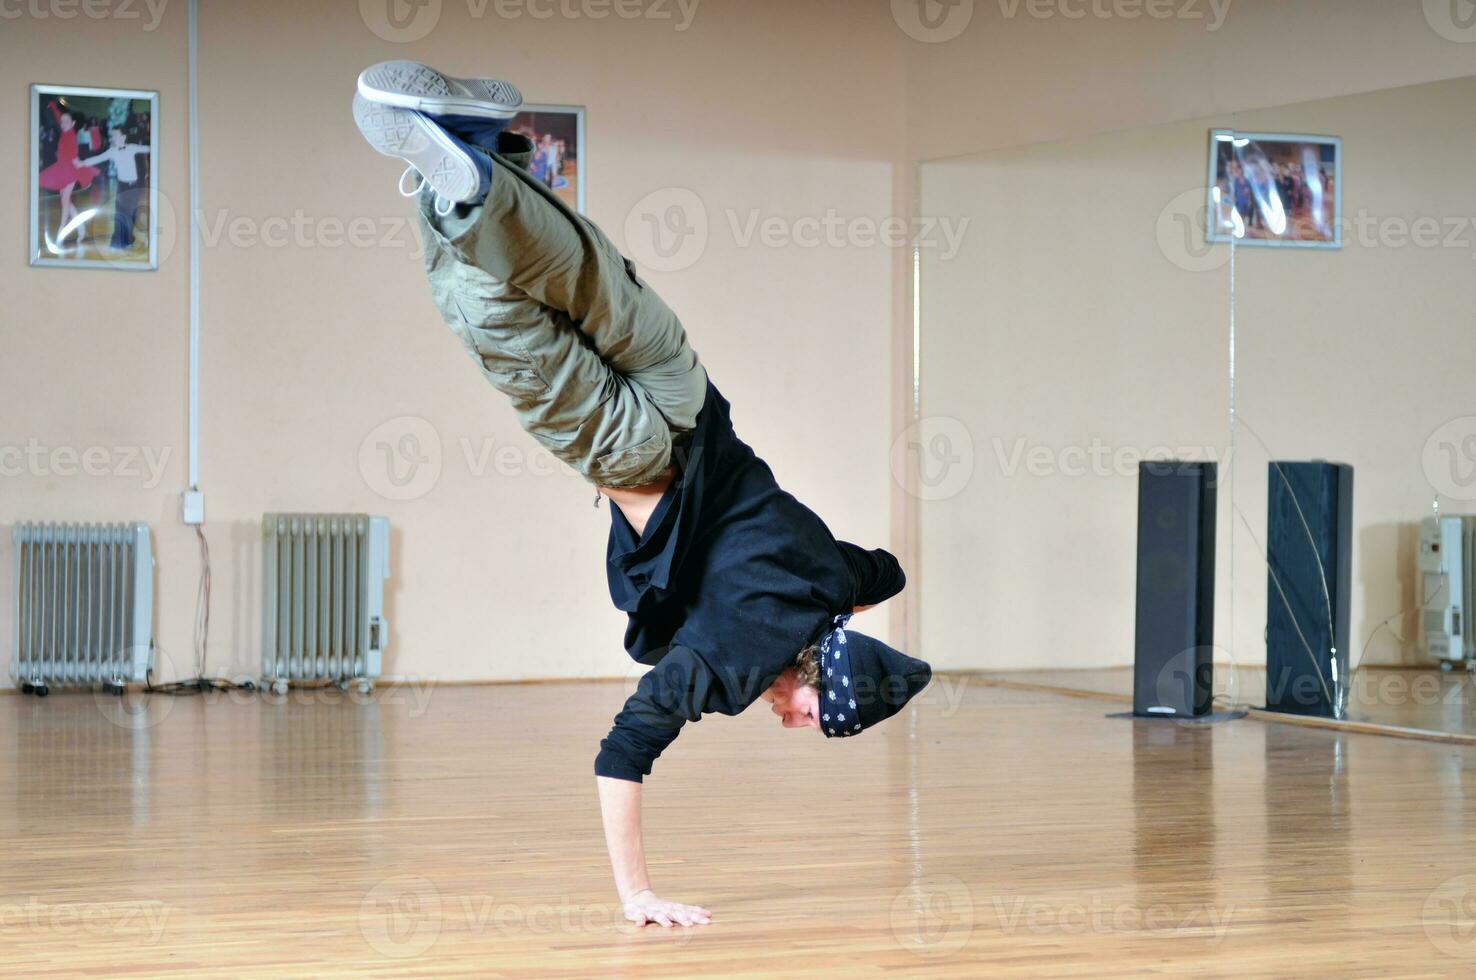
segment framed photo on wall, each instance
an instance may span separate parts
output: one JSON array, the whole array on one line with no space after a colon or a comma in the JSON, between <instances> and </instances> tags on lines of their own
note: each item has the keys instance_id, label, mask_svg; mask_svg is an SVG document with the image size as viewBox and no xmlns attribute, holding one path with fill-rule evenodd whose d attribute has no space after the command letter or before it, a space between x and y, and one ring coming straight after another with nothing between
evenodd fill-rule
<instances>
[{"instance_id":1,"label":"framed photo on wall","mask_svg":"<svg viewBox=\"0 0 1476 980\"><path fill-rule=\"evenodd\" d=\"M1342 244L1342 141L1338 137L1215 130L1210 131L1207 239L1212 243L1236 242L1243 245L1314 248L1339 248Z\"/></svg>"},{"instance_id":2,"label":"framed photo on wall","mask_svg":"<svg viewBox=\"0 0 1476 980\"><path fill-rule=\"evenodd\" d=\"M524 134L532 140L535 148L530 170L573 209L583 214L585 207L585 110L582 106L525 105L508 126L508 130Z\"/></svg>"},{"instance_id":3,"label":"framed photo on wall","mask_svg":"<svg viewBox=\"0 0 1476 980\"><path fill-rule=\"evenodd\" d=\"M30 186L30 263L37 266L94 267L129 270L150 270L158 268L158 92L149 91L44 85L30 86L29 182Z\"/></svg>"}]
</instances>

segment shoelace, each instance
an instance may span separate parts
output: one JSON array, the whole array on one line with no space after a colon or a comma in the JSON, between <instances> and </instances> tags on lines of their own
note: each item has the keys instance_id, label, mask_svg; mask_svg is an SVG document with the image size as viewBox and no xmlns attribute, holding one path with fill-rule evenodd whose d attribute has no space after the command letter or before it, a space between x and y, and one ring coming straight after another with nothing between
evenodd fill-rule
<instances>
[{"instance_id":1,"label":"shoelace","mask_svg":"<svg viewBox=\"0 0 1476 980\"><path fill-rule=\"evenodd\" d=\"M400 176L397 189L401 196L408 198L417 198L427 185L425 177L419 173L414 166L409 166ZM436 215L442 217L448 216L455 209L455 202L448 199L437 193L434 198L433 209ZM412 174L417 178L418 182L412 189L406 190L406 178Z\"/></svg>"}]
</instances>

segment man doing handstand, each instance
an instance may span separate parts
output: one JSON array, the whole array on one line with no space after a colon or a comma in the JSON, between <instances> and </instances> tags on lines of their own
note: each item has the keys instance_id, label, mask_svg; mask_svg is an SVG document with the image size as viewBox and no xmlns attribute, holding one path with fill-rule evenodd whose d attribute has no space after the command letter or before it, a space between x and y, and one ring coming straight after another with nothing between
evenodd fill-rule
<instances>
[{"instance_id":1,"label":"man doing handstand","mask_svg":"<svg viewBox=\"0 0 1476 980\"><path fill-rule=\"evenodd\" d=\"M435 303L492 384L509 397L525 430L612 501L607 567L611 598L629 616L624 645L633 660L652 665L602 741L594 765L611 865L626 917L639 924L692 925L711 921L707 909L661 900L651 890L641 838L641 781L684 724L710 713L735 715L762 697L787 728L810 728L837 739L864 731L900 710L931 679L930 667L846 626L849 615L898 594L906 580L894 556L836 540L820 518L779 487L769 467L733 432L728 403L709 380L678 319L599 229L569 208L526 169L536 149L526 137L503 131L522 103L516 87L493 79L458 79L413 62L393 61L369 67L359 77L353 114L374 149L407 162L400 193L418 197L426 267Z\"/></svg>"}]
</instances>

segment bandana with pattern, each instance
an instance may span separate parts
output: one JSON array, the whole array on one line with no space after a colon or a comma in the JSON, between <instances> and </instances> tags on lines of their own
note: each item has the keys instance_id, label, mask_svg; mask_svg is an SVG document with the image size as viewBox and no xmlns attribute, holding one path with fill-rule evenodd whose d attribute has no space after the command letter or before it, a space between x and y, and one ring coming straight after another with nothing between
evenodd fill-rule
<instances>
[{"instance_id":1,"label":"bandana with pattern","mask_svg":"<svg viewBox=\"0 0 1476 980\"><path fill-rule=\"evenodd\" d=\"M850 613L834 617L831 630L823 636L818 646L821 690L821 727L827 737L849 737L860 733L862 727L857 707L852 679L852 666L847 644L846 625L851 617Z\"/></svg>"}]
</instances>

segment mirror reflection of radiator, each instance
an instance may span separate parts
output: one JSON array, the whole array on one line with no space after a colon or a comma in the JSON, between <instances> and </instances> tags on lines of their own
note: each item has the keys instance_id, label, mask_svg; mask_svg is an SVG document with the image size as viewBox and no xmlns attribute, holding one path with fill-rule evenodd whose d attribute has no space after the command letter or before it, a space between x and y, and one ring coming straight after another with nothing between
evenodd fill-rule
<instances>
[{"instance_id":1,"label":"mirror reflection of radiator","mask_svg":"<svg viewBox=\"0 0 1476 980\"><path fill-rule=\"evenodd\" d=\"M1464 660L1469 667L1476 656L1476 634L1472 621L1473 601L1476 597L1476 577L1473 573L1473 564L1476 560L1476 516L1429 517L1422 520L1420 547L1418 558L1421 611L1420 620L1425 653L1445 667Z\"/></svg>"},{"instance_id":2,"label":"mirror reflection of radiator","mask_svg":"<svg viewBox=\"0 0 1476 980\"><path fill-rule=\"evenodd\" d=\"M87 524L21 523L12 529L12 637L11 678L26 691L44 695L53 687L89 687L101 685L120 693L125 684L144 682L153 664L153 559L149 527L142 523Z\"/></svg>"},{"instance_id":3,"label":"mirror reflection of radiator","mask_svg":"<svg viewBox=\"0 0 1476 980\"><path fill-rule=\"evenodd\" d=\"M389 575L389 520L362 514L266 514L263 520L263 588L262 675L264 683L280 694L292 683L335 682L342 688L353 682L366 693L382 672L382 657L387 641L387 622L384 616L384 583Z\"/></svg>"}]
</instances>

